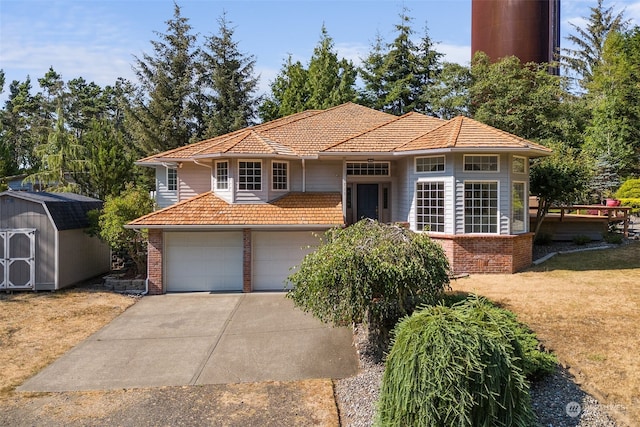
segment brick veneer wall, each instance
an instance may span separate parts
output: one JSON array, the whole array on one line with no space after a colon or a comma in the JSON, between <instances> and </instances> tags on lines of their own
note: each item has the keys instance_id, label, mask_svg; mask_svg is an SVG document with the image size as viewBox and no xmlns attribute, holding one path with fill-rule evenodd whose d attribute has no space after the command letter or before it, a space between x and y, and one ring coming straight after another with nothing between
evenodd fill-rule
<instances>
[{"instance_id":1,"label":"brick veneer wall","mask_svg":"<svg viewBox=\"0 0 640 427\"><path fill-rule=\"evenodd\" d=\"M150 229L148 236L148 267L148 293L152 295L164 294L163 277L163 232L159 229Z\"/></svg>"},{"instance_id":2,"label":"brick veneer wall","mask_svg":"<svg viewBox=\"0 0 640 427\"><path fill-rule=\"evenodd\" d=\"M243 229L243 292L252 292L252 238L251 229Z\"/></svg>"},{"instance_id":3,"label":"brick veneer wall","mask_svg":"<svg viewBox=\"0 0 640 427\"><path fill-rule=\"evenodd\" d=\"M476 274L489 273L514 273L528 267L532 262L532 253L533 233L527 233L518 235L431 235L432 239L440 243L449 259L452 270L454 274L472 273Z\"/></svg>"}]
</instances>

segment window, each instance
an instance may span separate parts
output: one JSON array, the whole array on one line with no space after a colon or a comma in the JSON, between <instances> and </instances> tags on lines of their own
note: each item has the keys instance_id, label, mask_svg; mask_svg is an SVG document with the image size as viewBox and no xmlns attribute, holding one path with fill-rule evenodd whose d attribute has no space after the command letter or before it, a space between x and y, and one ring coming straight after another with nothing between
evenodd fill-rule
<instances>
[{"instance_id":1,"label":"window","mask_svg":"<svg viewBox=\"0 0 640 427\"><path fill-rule=\"evenodd\" d=\"M177 169L175 168L167 168L167 187L168 191L177 191L178 187Z\"/></svg>"},{"instance_id":2,"label":"window","mask_svg":"<svg viewBox=\"0 0 640 427\"><path fill-rule=\"evenodd\" d=\"M347 168L347 175L354 176L389 176L390 172L390 166L389 162L368 162L347 162L346 166Z\"/></svg>"},{"instance_id":3,"label":"window","mask_svg":"<svg viewBox=\"0 0 640 427\"><path fill-rule=\"evenodd\" d=\"M250 190L261 191L261 161L239 161L238 188L240 190Z\"/></svg>"},{"instance_id":4,"label":"window","mask_svg":"<svg viewBox=\"0 0 640 427\"><path fill-rule=\"evenodd\" d=\"M418 182L416 187L417 191L416 196L416 224L417 230L431 231L436 232L444 232L444 221L445 217L444 206L444 182Z\"/></svg>"},{"instance_id":5,"label":"window","mask_svg":"<svg viewBox=\"0 0 640 427\"><path fill-rule=\"evenodd\" d=\"M216 190L229 190L229 165L227 161L216 162Z\"/></svg>"},{"instance_id":6,"label":"window","mask_svg":"<svg viewBox=\"0 0 640 427\"><path fill-rule=\"evenodd\" d=\"M465 182L464 204L465 208L465 233L498 233L498 186L497 182Z\"/></svg>"},{"instance_id":7,"label":"window","mask_svg":"<svg viewBox=\"0 0 640 427\"><path fill-rule=\"evenodd\" d=\"M284 162L274 161L272 164L272 190L288 190L288 163Z\"/></svg>"},{"instance_id":8,"label":"window","mask_svg":"<svg viewBox=\"0 0 640 427\"><path fill-rule=\"evenodd\" d=\"M512 185L512 233L526 232L526 226L525 219L526 221L525 210L526 203L525 183L523 182L514 182Z\"/></svg>"},{"instance_id":9,"label":"window","mask_svg":"<svg viewBox=\"0 0 640 427\"><path fill-rule=\"evenodd\" d=\"M525 163L526 159L524 157L514 156L512 162L512 171L513 173L517 173L524 174L526 171Z\"/></svg>"},{"instance_id":10,"label":"window","mask_svg":"<svg viewBox=\"0 0 640 427\"><path fill-rule=\"evenodd\" d=\"M416 158L416 173L431 172L437 172L444 171L445 167L445 156L435 156L433 157L420 157Z\"/></svg>"},{"instance_id":11,"label":"window","mask_svg":"<svg viewBox=\"0 0 640 427\"><path fill-rule=\"evenodd\" d=\"M498 155L464 155L464 171L471 171L494 172L498 171Z\"/></svg>"}]
</instances>

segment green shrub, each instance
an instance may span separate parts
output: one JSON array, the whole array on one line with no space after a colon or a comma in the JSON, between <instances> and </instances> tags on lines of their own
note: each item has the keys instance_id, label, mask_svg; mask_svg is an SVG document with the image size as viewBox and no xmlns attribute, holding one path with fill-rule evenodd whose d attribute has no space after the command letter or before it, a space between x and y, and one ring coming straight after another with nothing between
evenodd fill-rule
<instances>
[{"instance_id":1,"label":"green shrub","mask_svg":"<svg viewBox=\"0 0 640 427\"><path fill-rule=\"evenodd\" d=\"M618 199L640 199L640 178L633 179L633 178L625 181L615 193L615 197Z\"/></svg>"},{"instance_id":2,"label":"green shrub","mask_svg":"<svg viewBox=\"0 0 640 427\"><path fill-rule=\"evenodd\" d=\"M436 306L416 312L399 323L383 376L376 423L381 426L528 426L533 424L534 418L528 390L528 384L522 366L524 355L515 333L510 317L484 300L475 298L452 307Z\"/></svg>"},{"instance_id":3,"label":"green shrub","mask_svg":"<svg viewBox=\"0 0 640 427\"><path fill-rule=\"evenodd\" d=\"M613 244L620 244L623 242L624 238L622 234L614 232L610 232L603 235L603 239L608 243Z\"/></svg>"},{"instance_id":4,"label":"green shrub","mask_svg":"<svg viewBox=\"0 0 640 427\"><path fill-rule=\"evenodd\" d=\"M299 307L323 321L339 325L368 322L370 342L375 356L380 357L388 350L390 332L400 318L412 313L417 306L437 303L449 283L449 264L442 247L425 234L413 232L405 227L382 224L372 220L364 220L345 228L335 228L327 231L322 244L313 252L307 255L288 280L295 286L287 295Z\"/></svg>"},{"instance_id":5,"label":"green shrub","mask_svg":"<svg viewBox=\"0 0 640 427\"><path fill-rule=\"evenodd\" d=\"M579 245L584 245L592 241L592 240L589 236L583 235L575 235L572 240L574 244Z\"/></svg>"}]
</instances>

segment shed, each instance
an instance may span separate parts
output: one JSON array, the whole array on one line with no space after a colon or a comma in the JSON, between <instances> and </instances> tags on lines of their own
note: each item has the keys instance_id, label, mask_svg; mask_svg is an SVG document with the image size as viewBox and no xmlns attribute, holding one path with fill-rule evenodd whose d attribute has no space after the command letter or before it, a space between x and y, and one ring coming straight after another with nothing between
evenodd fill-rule
<instances>
[{"instance_id":1,"label":"shed","mask_svg":"<svg viewBox=\"0 0 640 427\"><path fill-rule=\"evenodd\" d=\"M109 271L110 267L110 250L107 244L85 232L89 225L88 212L102 207L103 201L71 193L61 193L6 191L0 194L0 290L57 290Z\"/></svg>"}]
</instances>

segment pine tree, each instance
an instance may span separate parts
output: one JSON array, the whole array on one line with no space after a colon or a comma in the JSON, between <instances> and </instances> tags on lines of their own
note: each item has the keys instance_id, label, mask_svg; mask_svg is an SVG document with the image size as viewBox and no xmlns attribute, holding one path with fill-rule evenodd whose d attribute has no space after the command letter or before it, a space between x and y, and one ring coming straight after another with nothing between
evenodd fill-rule
<instances>
[{"instance_id":1,"label":"pine tree","mask_svg":"<svg viewBox=\"0 0 640 427\"><path fill-rule=\"evenodd\" d=\"M347 102L356 100L355 82L357 75L357 71L351 62L344 59L339 59L334 47L333 41L323 24L321 32L321 38L310 60L308 69L304 67L299 61L293 62L291 56L285 61L279 74L271 84L271 93L259 107L259 114L262 120L267 121L309 109L324 109Z\"/></svg>"},{"instance_id":2,"label":"pine tree","mask_svg":"<svg viewBox=\"0 0 640 427\"><path fill-rule=\"evenodd\" d=\"M133 107L129 110L136 142L143 153L150 154L185 145L190 142L193 131L193 99L196 92L194 85L195 72L194 63L196 37L190 33L191 29L187 18L181 17L179 5L175 4L173 19L167 21L167 34L156 32L160 40L151 41L155 55L144 54L142 58L135 57L135 70L141 89L136 98Z\"/></svg>"},{"instance_id":3,"label":"pine tree","mask_svg":"<svg viewBox=\"0 0 640 427\"><path fill-rule=\"evenodd\" d=\"M321 39L315 48L309 64L306 82L309 99L305 105L306 109L324 109L356 100L355 83L357 73L355 68L351 62L344 59L339 59L334 47L333 39L329 36L324 24L321 29Z\"/></svg>"},{"instance_id":4,"label":"pine tree","mask_svg":"<svg viewBox=\"0 0 640 427\"><path fill-rule=\"evenodd\" d=\"M200 57L199 70L203 92L197 107L202 109L204 135L195 135L198 139L220 135L249 126L254 122L258 100L254 95L258 85L258 78L254 76L255 58L250 55L244 55L239 51L238 44L233 38L234 30L224 14L218 19L219 27L218 34L207 37Z\"/></svg>"},{"instance_id":5,"label":"pine tree","mask_svg":"<svg viewBox=\"0 0 640 427\"><path fill-rule=\"evenodd\" d=\"M627 27L629 21L625 20L622 11L614 15L613 6L605 9L603 5L603 0L597 0L596 6L590 8L591 13L587 20L586 29L570 22L570 24L577 33L569 35L566 39L575 45L576 49L570 48L563 49L564 53L560 58L561 62L565 68L576 73L576 77L581 88L585 89L587 85L591 80L593 76L594 69L602 60L604 46L608 33L623 30Z\"/></svg>"}]
</instances>

